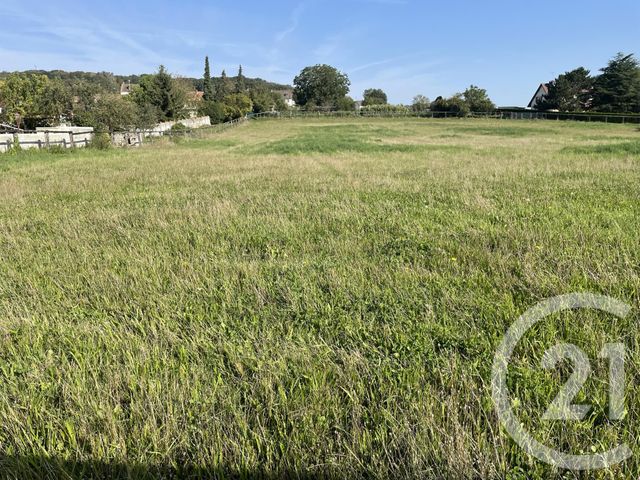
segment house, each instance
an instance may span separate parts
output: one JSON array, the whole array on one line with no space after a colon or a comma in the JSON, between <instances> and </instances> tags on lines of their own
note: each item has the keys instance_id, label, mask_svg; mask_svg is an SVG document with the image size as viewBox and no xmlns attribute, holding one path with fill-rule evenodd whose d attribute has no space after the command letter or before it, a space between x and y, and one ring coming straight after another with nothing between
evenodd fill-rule
<instances>
[{"instance_id":1,"label":"house","mask_svg":"<svg viewBox=\"0 0 640 480\"><path fill-rule=\"evenodd\" d=\"M199 108L202 103L204 99L204 92L194 90L186 93L186 99L185 108L190 118L196 118L198 115Z\"/></svg>"},{"instance_id":2,"label":"house","mask_svg":"<svg viewBox=\"0 0 640 480\"><path fill-rule=\"evenodd\" d=\"M295 107L296 105L294 98L293 90L291 89L286 89L284 90L272 90L272 93L275 93L281 96L284 102L287 106L288 107Z\"/></svg>"},{"instance_id":3,"label":"house","mask_svg":"<svg viewBox=\"0 0 640 480\"><path fill-rule=\"evenodd\" d=\"M123 97L132 93L135 86L135 85L130 82L123 82L121 85L120 89L120 93Z\"/></svg>"},{"instance_id":4,"label":"house","mask_svg":"<svg viewBox=\"0 0 640 480\"><path fill-rule=\"evenodd\" d=\"M543 99L548 95L549 91L549 84L540 84L536 92L529 103L527 108L531 109L535 109L542 99Z\"/></svg>"}]
</instances>

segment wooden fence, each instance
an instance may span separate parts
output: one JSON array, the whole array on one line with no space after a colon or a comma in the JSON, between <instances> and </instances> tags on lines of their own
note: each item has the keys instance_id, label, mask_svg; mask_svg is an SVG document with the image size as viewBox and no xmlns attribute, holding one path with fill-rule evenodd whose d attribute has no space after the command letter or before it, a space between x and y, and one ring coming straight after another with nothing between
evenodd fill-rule
<instances>
[{"instance_id":1,"label":"wooden fence","mask_svg":"<svg viewBox=\"0 0 640 480\"><path fill-rule=\"evenodd\" d=\"M16 147L24 149L31 149L35 148L39 149L56 147L69 148L85 147L89 145L93 136L93 132L86 129L85 131L57 129L53 130L23 131L18 131L11 133L0 134L0 153L9 151Z\"/></svg>"}]
</instances>

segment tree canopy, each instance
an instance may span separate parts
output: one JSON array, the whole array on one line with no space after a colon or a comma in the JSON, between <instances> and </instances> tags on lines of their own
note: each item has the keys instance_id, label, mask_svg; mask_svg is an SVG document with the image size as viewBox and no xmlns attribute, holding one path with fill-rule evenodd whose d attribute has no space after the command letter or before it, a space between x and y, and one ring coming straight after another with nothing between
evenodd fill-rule
<instances>
[{"instance_id":1,"label":"tree canopy","mask_svg":"<svg viewBox=\"0 0 640 480\"><path fill-rule=\"evenodd\" d=\"M161 65L157 73L152 75L144 75L141 79L139 86L133 94L133 98L139 106L148 104L155 108L159 115L158 121L173 120L183 118L185 114L185 106L187 101L185 87L179 84L167 71L165 67Z\"/></svg>"},{"instance_id":2,"label":"tree canopy","mask_svg":"<svg viewBox=\"0 0 640 480\"><path fill-rule=\"evenodd\" d=\"M0 85L0 101L3 107L2 120L8 122L31 128L38 126L49 126L72 117L73 101L71 89L63 81L56 79L51 80L45 75L25 73L16 73L7 77Z\"/></svg>"},{"instance_id":3,"label":"tree canopy","mask_svg":"<svg viewBox=\"0 0 640 480\"><path fill-rule=\"evenodd\" d=\"M563 74L548 84L548 94L538 102L537 108L541 110L582 111L590 108L593 83L589 70L581 67Z\"/></svg>"},{"instance_id":4,"label":"tree canopy","mask_svg":"<svg viewBox=\"0 0 640 480\"><path fill-rule=\"evenodd\" d=\"M382 105L386 105L388 102L388 98L386 93L381 89L372 89L374 88L365 90L363 97L363 106Z\"/></svg>"},{"instance_id":5,"label":"tree canopy","mask_svg":"<svg viewBox=\"0 0 640 480\"><path fill-rule=\"evenodd\" d=\"M593 94L593 107L597 110L607 112L640 112L640 64L633 54L626 55L619 52L601 71L601 75L595 79Z\"/></svg>"},{"instance_id":6,"label":"tree canopy","mask_svg":"<svg viewBox=\"0 0 640 480\"><path fill-rule=\"evenodd\" d=\"M496 107L489 97L486 90L473 85L472 85L463 92L462 96L468 108L472 112L490 112L494 111Z\"/></svg>"},{"instance_id":7,"label":"tree canopy","mask_svg":"<svg viewBox=\"0 0 640 480\"><path fill-rule=\"evenodd\" d=\"M414 97L412 104L412 110L415 112L424 112L428 110L430 106L430 101L425 95L419 94Z\"/></svg>"},{"instance_id":8,"label":"tree canopy","mask_svg":"<svg viewBox=\"0 0 640 480\"><path fill-rule=\"evenodd\" d=\"M301 72L294 80L294 99L298 105L309 108L317 107L328 108L335 108L342 99L349 93L350 81L347 75L328 65L318 65L304 68Z\"/></svg>"}]
</instances>

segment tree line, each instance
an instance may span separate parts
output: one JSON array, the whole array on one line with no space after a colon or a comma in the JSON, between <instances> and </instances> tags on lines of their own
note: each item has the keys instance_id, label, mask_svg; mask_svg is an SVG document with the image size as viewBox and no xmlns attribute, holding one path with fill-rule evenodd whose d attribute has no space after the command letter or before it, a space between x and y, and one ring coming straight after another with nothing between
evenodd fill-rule
<instances>
[{"instance_id":1,"label":"tree line","mask_svg":"<svg viewBox=\"0 0 640 480\"><path fill-rule=\"evenodd\" d=\"M184 78L172 76L163 65L155 73L128 77L120 77L107 73L66 72L58 71L47 72L39 71L0 73L0 122L11 124L25 129L58 125L62 122L94 127L98 131L110 132L134 129L149 129L163 121L183 119L198 114L211 116L213 123L221 122L242 116L252 111L258 112L286 108L281 96L272 91L288 87L258 79L246 78L240 66L237 77L228 77L224 71L217 79L211 76L208 57L205 66L205 75L200 79ZM132 88L128 95L121 95L120 88L123 82L132 84Z\"/></svg>"},{"instance_id":2,"label":"tree line","mask_svg":"<svg viewBox=\"0 0 640 480\"><path fill-rule=\"evenodd\" d=\"M601 69L598 75L592 76L590 71L582 67L563 73L547 84L548 94L534 106L539 110L556 110L566 112L582 112L587 111L613 113L640 113L640 64L634 54L619 53L608 62L607 66Z\"/></svg>"},{"instance_id":3,"label":"tree line","mask_svg":"<svg viewBox=\"0 0 640 480\"><path fill-rule=\"evenodd\" d=\"M262 83L251 81L245 77L242 66L240 66L237 75L233 78L228 77L224 69L220 77L216 79L211 76L211 69L209 57L205 57L204 73L201 85L202 101L198 108L199 114L209 116L214 124L242 117L250 113L261 113L269 111L284 111L287 107L281 94L277 94L277 90L286 89L286 86L276 86L276 91L272 88L275 84Z\"/></svg>"},{"instance_id":4,"label":"tree line","mask_svg":"<svg viewBox=\"0 0 640 480\"><path fill-rule=\"evenodd\" d=\"M348 95L351 82L346 74L329 65L316 65L304 69L294 80L294 98L297 105L308 111L321 110L335 110L350 111L356 109L356 101ZM495 110L495 105L488 96L487 91L471 84L468 89L449 98L438 97L432 103L425 95L417 95L410 107L403 105L389 105L387 94L380 88L371 88L364 91L360 110L375 112L413 111L428 111L465 113L472 112L487 112Z\"/></svg>"},{"instance_id":5,"label":"tree line","mask_svg":"<svg viewBox=\"0 0 640 480\"><path fill-rule=\"evenodd\" d=\"M214 124L241 117L251 112L284 111L287 107L280 91L289 87L246 77L241 65L236 76L229 77L224 69L219 77L212 77L210 60L205 57L203 78L181 78L170 75L163 65L155 73L121 78L108 73L65 72L59 71L46 72L0 73L0 121L29 129L39 126L53 126L62 121L94 127L98 131L114 131L138 128L149 129L161 121L180 119L197 114L210 116ZM307 111L324 110L354 111L357 107L365 112L446 112L464 115L470 112L491 112L497 109L486 90L474 85L450 97L438 96L433 102L423 95L417 95L411 105L389 105L386 93L380 88L366 89L359 105L349 94L351 83L346 74L328 64L305 67L294 80L293 97L298 107ZM547 84L548 93L536 104L536 109L575 112L640 113L640 64L634 55L618 53L596 76L583 67L566 72ZM120 81L133 83L133 87L128 95L120 95Z\"/></svg>"},{"instance_id":6,"label":"tree line","mask_svg":"<svg viewBox=\"0 0 640 480\"><path fill-rule=\"evenodd\" d=\"M548 93L535 107L539 110L556 110L566 112L577 112L588 111L612 113L640 113L640 64L633 54L618 53L601 71L599 75L593 76L583 67L564 73L547 85ZM317 65L304 69L294 80L294 92L296 103L306 110L354 110L356 102L348 96L350 81L347 75L328 65ZM411 106L401 105L389 105L386 93L377 87L365 90L361 106L364 111L395 112L406 112L410 110L417 112L446 112L464 115L473 112L492 112L496 110L496 105L489 97L486 90L472 84L464 91L447 98L440 96L431 102L425 95L416 95Z\"/></svg>"}]
</instances>

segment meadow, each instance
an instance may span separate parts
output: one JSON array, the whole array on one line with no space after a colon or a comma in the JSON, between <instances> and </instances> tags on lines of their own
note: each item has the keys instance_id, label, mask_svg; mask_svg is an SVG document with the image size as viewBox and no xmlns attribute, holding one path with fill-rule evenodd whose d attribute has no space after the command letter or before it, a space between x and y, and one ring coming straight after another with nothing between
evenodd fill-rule
<instances>
[{"instance_id":1,"label":"meadow","mask_svg":"<svg viewBox=\"0 0 640 480\"><path fill-rule=\"evenodd\" d=\"M569 478L582 477L623 478L640 475L640 416L638 374L640 367L640 133L635 126L543 121L376 119L254 120L229 131L176 142L163 140L139 149L58 153L28 152L0 156L0 476L4 478L201 478ZM527 456L500 426L491 397L491 369L496 348L516 318L542 299L575 291L610 295L634 307L624 321L594 311L559 314L538 325L520 344L509 380L516 413L537 438L564 451L598 453L626 441L637 456L606 471L580 474L562 471ZM587 420L566 425L538 420L572 370L541 371L540 356L560 340L578 344L593 359L594 373L577 400L595 405ZM629 348L626 419L616 422L607 418L607 364L596 360L604 342L622 338Z\"/></svg>"}]
</instances>

